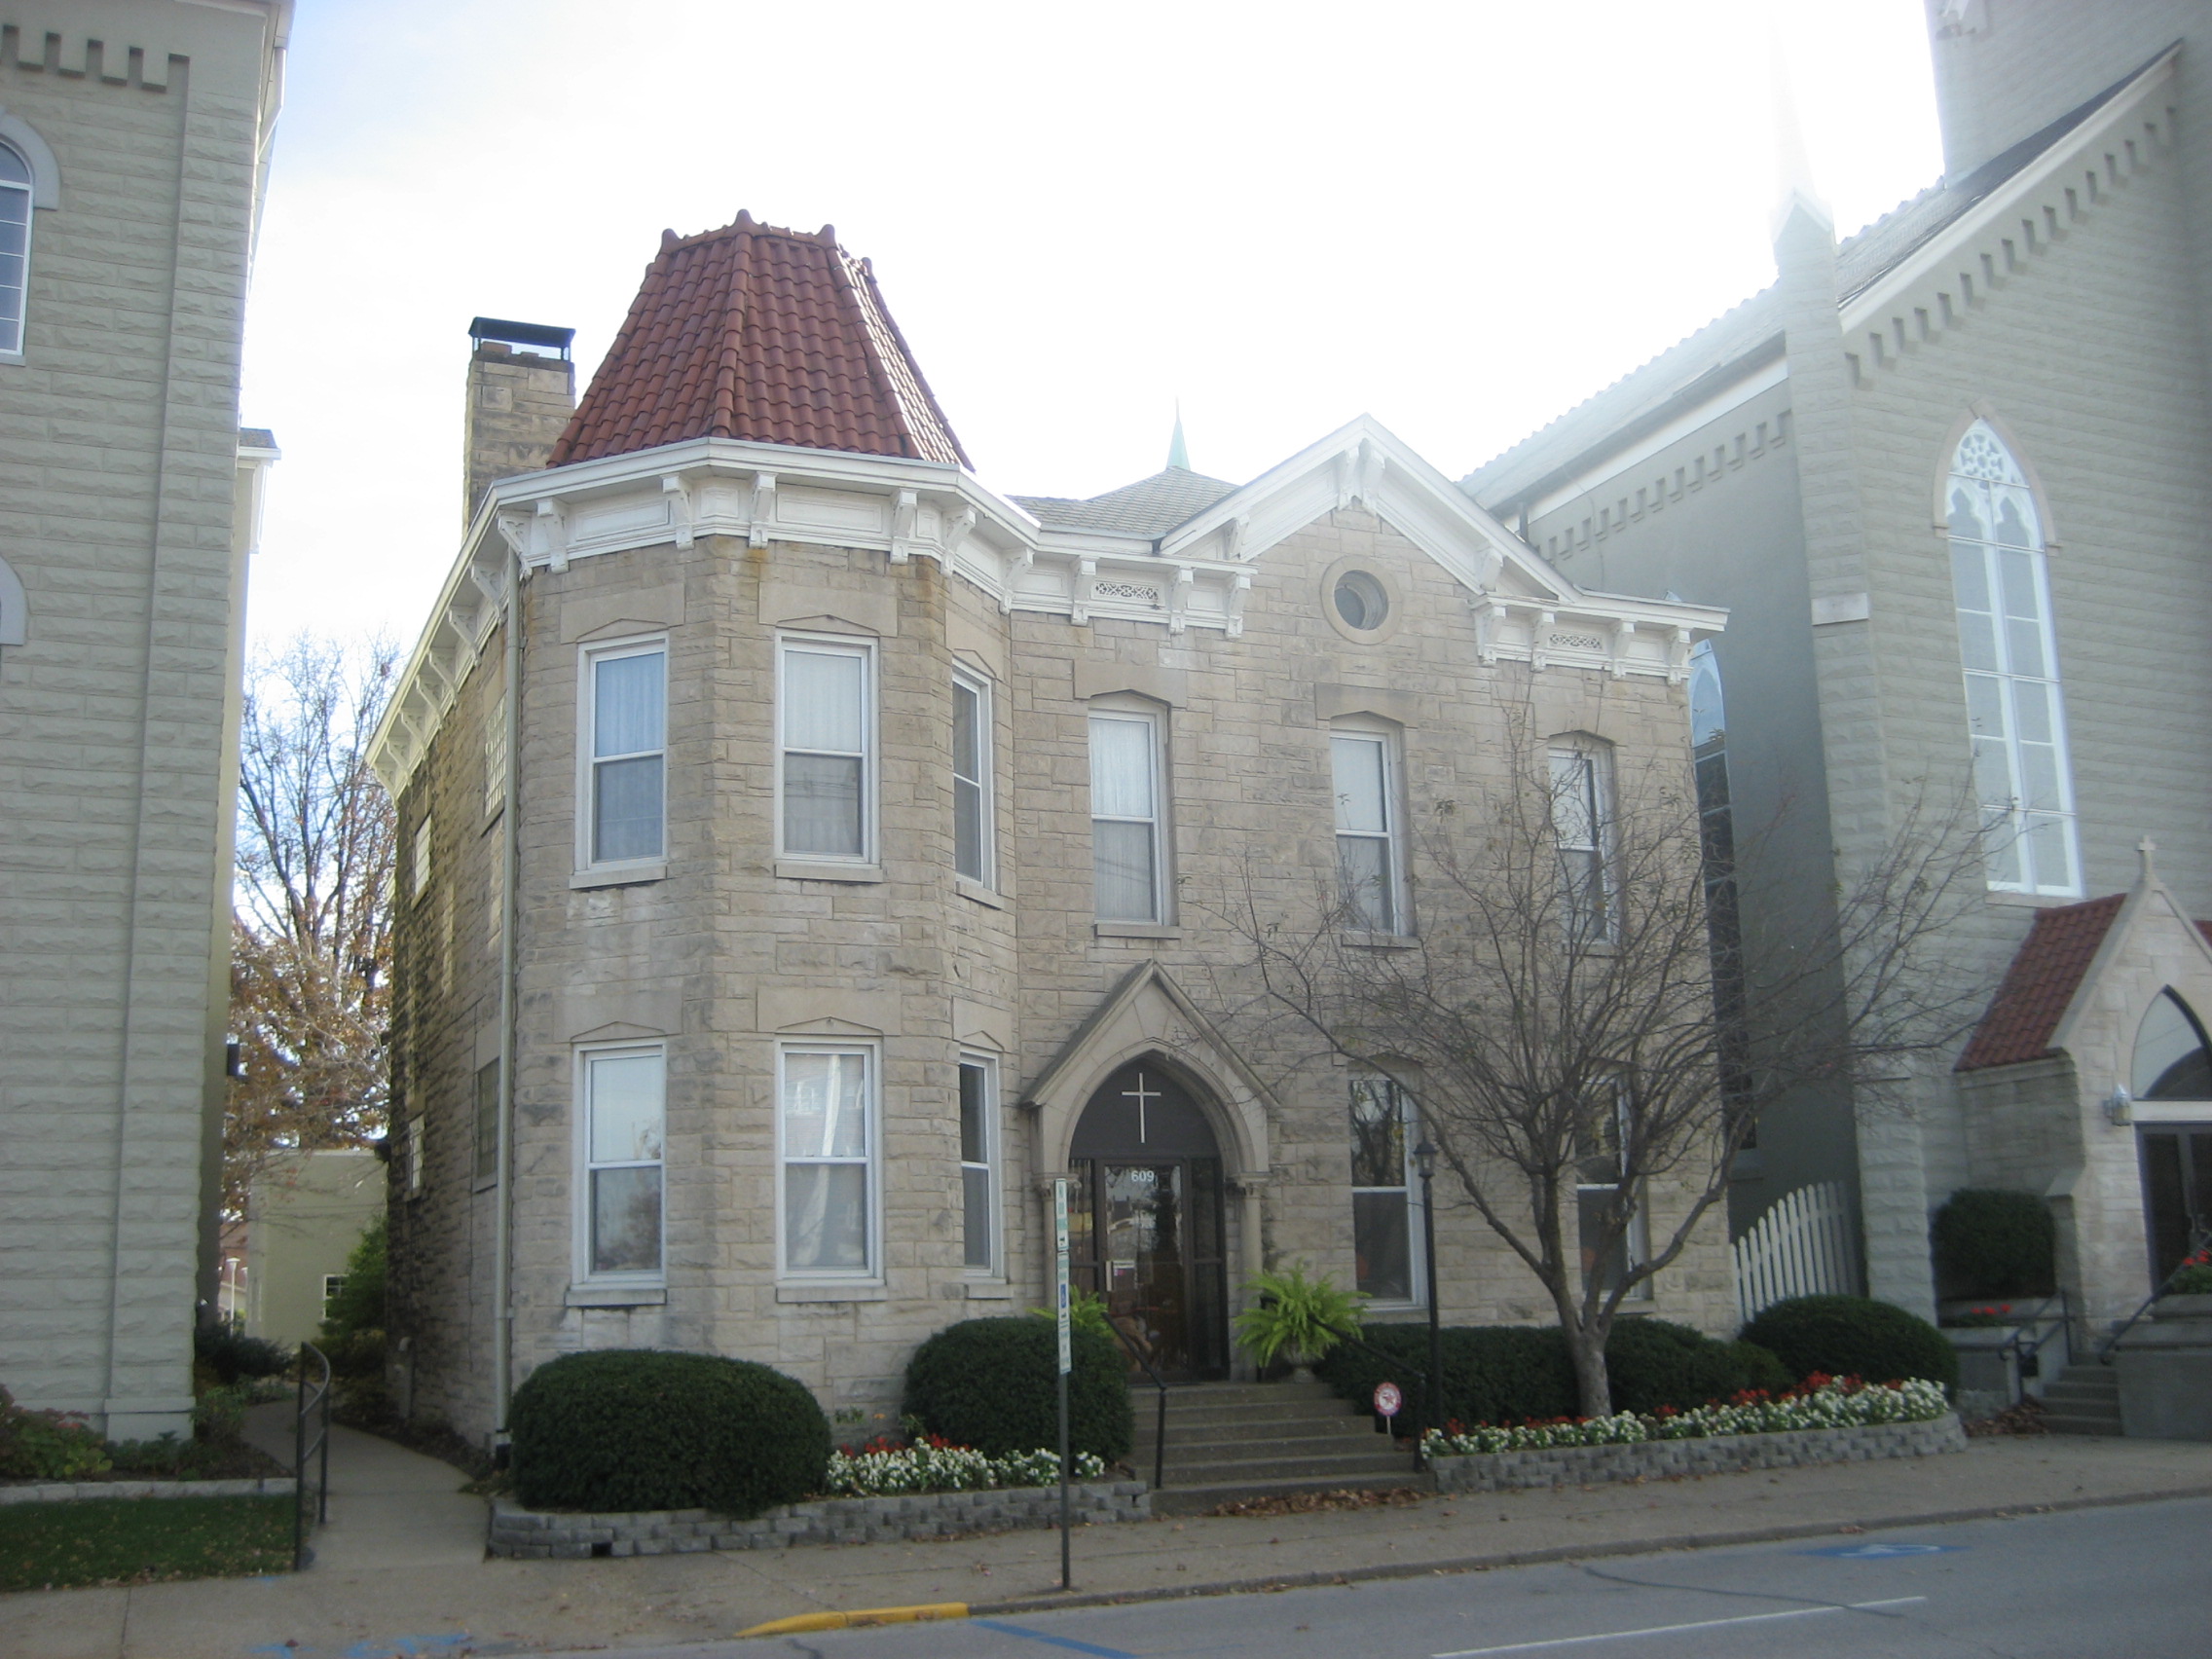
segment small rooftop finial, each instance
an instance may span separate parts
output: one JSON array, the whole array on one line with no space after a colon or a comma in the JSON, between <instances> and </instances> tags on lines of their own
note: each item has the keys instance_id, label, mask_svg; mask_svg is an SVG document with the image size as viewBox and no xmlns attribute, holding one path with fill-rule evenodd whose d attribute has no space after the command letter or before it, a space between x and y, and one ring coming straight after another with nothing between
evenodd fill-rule
<instances>
[{"instance_id":1,"label":"small rooftop finial","mask_svg":"<svg viewBox=\"0 0 2212 1659\"><path fill-rule=\"evenodd\" d=\"M1175 418L1166 466L1171 469L1191 470L1178 398L1175 404Z\"/></svg>"},{"instance_id":2,"label":"small rooftop finial","mask_svg":"<svg viewBox=\"0 0 2212 1659\"><path fill-rule=\"evenodd\" d=\"M2146 834L2138 842L2136 848L2140 858L2139 885L2147 885L2156 879L2154 856L2157 850L2157 843Z\"/></svg>"}]
</instances>

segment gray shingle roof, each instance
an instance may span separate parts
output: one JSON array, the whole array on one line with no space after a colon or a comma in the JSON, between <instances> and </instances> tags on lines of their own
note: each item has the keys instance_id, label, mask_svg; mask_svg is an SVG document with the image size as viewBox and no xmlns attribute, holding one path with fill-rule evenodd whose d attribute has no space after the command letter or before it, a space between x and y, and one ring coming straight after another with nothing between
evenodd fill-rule
<instances>
[{"instance_id":1,"label":"gray shingle roof","mask_svg":"<svg viewBox=\"0 0 2212 1659\"><path fill-rule=\"evenodd\" d=\"M1772 287L1758 293L1471 472L1460 486L1493 512L1531 496L1555 474L1572 474L1585 460L1625 444L1762 360L1779 339L1780 324ZM2166 55L2162 52L2132 73L1955 182L1943 179L1839 243L1837 251L1838 308L1859 296L2065 137Z\"/></svg>"},{"instance_id":2,"label":"gray shingle roof","mask_svg":"<svg viewBox=\"0 0 2212 1659\"><path fill-rule=\"evenodd\" d=\"M1048 527L1159 536L1206 509L1236 489L1235 485L1181 468L1169 468L1150 477L1087 499L1018 497L1011 498Z\"/></svg>"}]
</instances>

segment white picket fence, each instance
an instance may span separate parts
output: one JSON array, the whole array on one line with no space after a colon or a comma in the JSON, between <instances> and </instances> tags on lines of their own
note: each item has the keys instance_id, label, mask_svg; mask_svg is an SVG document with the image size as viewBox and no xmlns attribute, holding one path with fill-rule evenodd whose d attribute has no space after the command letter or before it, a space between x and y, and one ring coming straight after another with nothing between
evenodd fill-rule
<instances>
[{"instance_id":1,"label":"white picket fence","mask_svg":"<svg viewBox=\"0 0 2212 1659\"><path fill-rule=\"evenodd\" d=\"M1733 1246L1740 1314L1746 1322L1772 1304L1794 1297L1818 1294L1856 1294L1858 1274L1847 1192L1842 1183L1822 1183L1793 1190L1772 1205Z\"/></svg>"}]
</instances>

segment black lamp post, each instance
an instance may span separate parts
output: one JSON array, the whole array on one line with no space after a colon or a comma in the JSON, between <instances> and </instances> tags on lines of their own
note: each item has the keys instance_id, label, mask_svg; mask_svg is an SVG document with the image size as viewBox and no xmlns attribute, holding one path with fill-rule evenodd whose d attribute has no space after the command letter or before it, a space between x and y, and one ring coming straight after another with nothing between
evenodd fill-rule
<instances>
[{"instance_id":1,"label":"black lamp post","mask_svg":"<svg viewBox=\"0 0 2212 1659\"><path fill-rule=\"evenodd\" d=\"M1433 1183L1437 1152L1424 1133L1413 1154L1422 1188L1422 1218L1429 1332L1428 1356L1428 1382L1422 1393L1424 1404L1421 1445L1425 1461L1426 1430L1443 1427L1441 1344L1433 1204Z\"/></svg>"}]
</instances>

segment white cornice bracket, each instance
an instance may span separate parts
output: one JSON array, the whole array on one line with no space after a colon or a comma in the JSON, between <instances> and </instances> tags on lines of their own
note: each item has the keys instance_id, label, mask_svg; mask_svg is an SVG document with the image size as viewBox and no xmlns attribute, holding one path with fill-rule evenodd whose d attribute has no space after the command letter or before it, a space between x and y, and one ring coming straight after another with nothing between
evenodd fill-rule
<instances>
[{"instance_id":1,"label":"white cornice bracket","mask_svg":"<svg viewBox=\"0 0 2212 1659\"><path fill-rule=\"evenodd\" d=\"M1190 565L1181 565L1176 568L1175 577L1170 589L1168 626L1170 634L1180 634L1186 631L1188 602L1196 582L1196 570Z\"/></svg>"},{"instance_id":2,"label":"white cornice bracket","mask_svg":"<svg viewBox=\"0 0 2212 1659\"><path fill-rule=\"evenodd\" d=\"M776 474L763 470L755 472L749 544L756 549L767 545L776 508L775 501Z\"/></svg>"},{"instance_id":3,"label":"white cornice bracket","mask_svg":"<svg viewBox=\"0 0 2212 1659\"><path fill-rule=\"evenodd\" d=\"M1610 677L1616 680L1624 679L1629 671L1628 658L1637 630L1634 620L1622 619L1614 627L1611 646Z\"/></svg>"},{"instance_id":4,"label":"white cornice bracket","mask_svg":"<svg viewBox=\"0 0 2212 1659\"><path fill-rule=\"evenodd\" d=\"M918 493L911 489L900 489L896 496L889 554L890 562L895 565L907 563L914 554L913 535L918 514Z\"/></svg>"},{"instance_id":5,"label":"white cornice bracket","mask_svg":"<svg viewBox=\"0 0 2212 1659\"><path fill-rule=\"evenodd\" d=\"M1083 557L1078 560L1070 621L1077 626L1088 625L1097 568L1096 558Z\"/></svg>"},{"instance_id":6,"label":"white cornice bracket","mask_svg":"<svg viewBox=\"0 0 2212 1659\"><path fill-rule=\"evenodd\" d=\"M1227 633L1230 638L1239 638L1243 630L1243 614L1246 599L1252 584L1250 571L1237 571L1233 577L1227 601Z\"/></svg>"},{"instance_id":7,"label":"white cornice bracket","mask_svg":"<svg viewBox=\"0 0 2212 1659\"><path fill-rule=\"evenodd\" d=\"M1360 499L1371 509L1376 508L1388 460L1381 445L1369 439L1362 442L1358 487Z\"/></svg>"},{"instance_id":8,"label":"white cornice bracket","mask_svg":"<svg viewBox=\"0 0 2212 1659\"><path fill-rule=\"evenodd\" d=\"M941 537L942 554L948 564L956 557L976 525L978 515L973 505L965 505L947 520Z\"/></svg>"},{"instance_id":9,"label":"white cornice bracket","mask_svg":"<svg viewBox=\"0 0 2212 1659\"><path fill-rule=\"evenodd\" d=\"M661 476L660 488L668 498L676 543L678 549L689 549L694 543L694 516L692 495L687 481L682 475L671 473Z\"/></svg>"},{"instance_id":10,"label":"white cornice bracket","mask_svg":"<svg viewBox=\"0 0 2212 1659\"><path fill-rule=\"evenodd\" d=\"M535 503L535 520L543 538L550 568L557 572L566 571L569 563L568 525L566 509L559 501L549 498L539 498Z\"/></svg>"}]
</instances>

